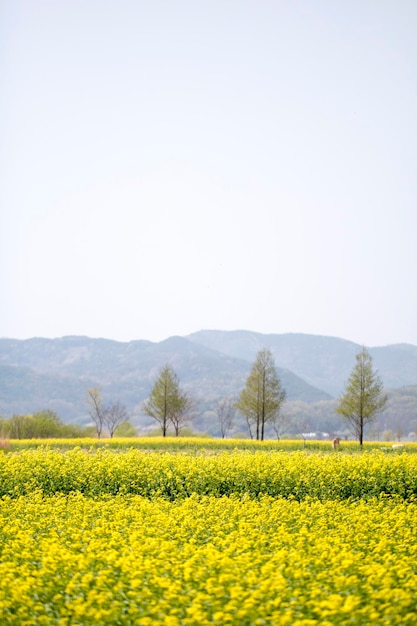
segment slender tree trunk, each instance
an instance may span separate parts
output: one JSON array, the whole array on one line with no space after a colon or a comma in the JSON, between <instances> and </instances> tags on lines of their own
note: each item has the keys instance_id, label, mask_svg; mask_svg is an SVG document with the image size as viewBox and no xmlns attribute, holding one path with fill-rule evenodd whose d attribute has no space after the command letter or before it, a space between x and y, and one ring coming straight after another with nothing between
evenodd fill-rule
<instances>
[{"instance_id":1,"label":"slender tree trunk","mask_svg":"<svg viewBox=\"0 0 417 626\"><path fill-rule=\"evenodd\" d=\"M258 374L257 387L257 397L256 418L256 440L259 440L260 436L260 387L259 376Z\"/></svg>"},{"instance_id":2,"label":"slender tree trunk","mask_svg":"<svg viewBox=\"0 0 417 626\"><path fill-rule=\"evenodd\" d=\"M265 418L265 403L263 400L262 406L261 425L261 439L262 441L264 440L264 436Z\"/></svg>"},{"instance_id":3,"label":"slender tree trunk","mask_svg":"<svg viewBox=\"0 0 417 626\"><path fill-rule=\"evenodd\" d=\"M363 445L363 441L364 419L363 415L364 413L364 400L365 388L364 373L364 369L363 362L361 362L360 386L360 415L359 430L360 428L359 437L360 448L362 451Z\"/></svg>"},{"instance_id":4,"label":"slender tree trunk","mask_svg":"<svg viewBox=\"0 0 417 626\"><path fill-rule=\"evenodd\" d=\"M262 403L261 423L261 440L265 439L264 438L264 434L265 416L265 409L264 400Z\"/></svg>"},{"instance_id":5,"label":"slender tree trunk","mask_svg":"<svg viewBox=\"0 0 417 626\"><path fill-rule=\"evenodd\" d=\"M167 427L167 388L165 383L164 394L164 412L162 429L163 433L163 437L166 437Z\"/></svg>"},{"instance_id":6,"label":"slender tree trunk","mask_svg":"<svg viewBox=\"0 0 417 626\"><path fill-rule=\"evenodd\" d=\"M264 438L265 416L265 406L266 398L265 400L266 386L266 374L265 369L263 369L262 376L262 388L261 409L261 439L263 442Z\"/></svg>"}]
</instances>

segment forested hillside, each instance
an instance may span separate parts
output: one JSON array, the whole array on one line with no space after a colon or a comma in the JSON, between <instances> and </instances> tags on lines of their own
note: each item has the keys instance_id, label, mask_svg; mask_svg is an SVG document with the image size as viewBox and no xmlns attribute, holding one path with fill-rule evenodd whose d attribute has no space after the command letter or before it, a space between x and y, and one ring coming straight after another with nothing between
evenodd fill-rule
<instances>
[{"instance_id":1,"label":"forested hillside","mask_svg":"<svg viewBox=\"0 0 417 626\"><path fill-rule=\"evenodd\" d=\"M124 342L75 336L52 339L35 338L27 340L0 339L0 415L6 417L48 409L55 410L64 421L85 424L89 421L85 399L87 387L99 386L106 401L120 401L125 405L133 423L140 428L151 427L152 421L142 413L142 402L146 398L161 367L168 363L174 368L183 386L195 399L194 427L202 431L219 434L215 410L220 399L237 397L244 384L257 351L263 347L270 349L274 356L279 376L288 395L284 408L290 432L312 431L333 432L343 427L340 417L335 415L336 398L342 391L361 346L342 339L301 334L265 335L248 331L201 331L187 337L172 337L157 343L143 340ZM416 428L417 404L417 347L410 344L370 348L371 355L388 391L390 399L386 411L377 422L378 436L388 430L405 435ZM236 417L234 431L244 431L246 427L243 418Z\"/></svg>"},{"instance_id":2,"label":"forested hillside","mask_svg":"<svg viewBox=\"0 0 417 626\"><path fill-rule=\"evenodd\" d=\"M250 362L229 356L202 346L182 337L172 337L158 343L144 341L122 342L84 337L66 337L57 339L46 339L38 338L26 340L0 339L0 413L6 415L49 408L55 410L66 420L83 421L88 417L84 400L86 388L93 386L101 386L105 397L123 402L137 421L148 421L141 413L141 403L148 395L160 368L168 362L174 367L183 385L196 399L200 414L207 410L221 397L237 395L244 382L250 368ZM329 394L310 385L290 371L277 367L290 400L297 399L309 402L331 398Z\"/></svg>"}]
</instances>

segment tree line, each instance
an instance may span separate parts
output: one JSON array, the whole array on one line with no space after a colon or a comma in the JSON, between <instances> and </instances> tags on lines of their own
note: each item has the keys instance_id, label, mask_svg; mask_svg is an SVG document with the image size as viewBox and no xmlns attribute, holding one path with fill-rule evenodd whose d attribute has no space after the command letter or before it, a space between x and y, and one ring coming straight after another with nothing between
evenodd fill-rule
<instances>
[{"instance_id":1,"label":"tree line","mask_svg":"<svg viewBox=\"0 0 417 626\"><path fill-rule=\"evenodd\" d=\"M76 424L64 424L55 411L49 409L45 409L34 413L26 415L14 415L10 418L0 418L0 437L7 439L22 439L45 438L77 438L91 436L94 434L94 428L81 426Z\"/></svg>"},{"instance_id":2,"label":"tree line","mask_svg":"<svg viewBox=\"0 0 417 626\"><path fill-rule=\"evenodd\" d=\"M281 410L286 398L286 392L283 388L277 372L271 351L265 348L259 351L237 401L233 402L230 398L220 400L216 408L216 412L222 437L224 438L231 428L236 410L245 416L250 437L257 440L264 440L266 424L270 424L278 437L286 423L286 417ZM383 392L383 384L381 379L373 368L372 359L368 351L364 348L356 356L356 361L344 391L337 403L336 411L349 425L354 435L362 448L365 426L372 423L386 407L387 397ZM163 436L166 437L169 424L173 425L176 436L190 415L194 402L187 393L181 390L178 378L171 366L166 365L161 371L152 388L149 399L143 404L143 411L158 422Z\"/></svg>"},{"instance_id":3,"label":"tree line","mask_svg":"<svg viewBox=\"0 0 417 626\"><path fill-rule=\"evenodd\" d=\"M252 439L264 440L267 425L271 427L279 439L289 419L281 409L286 401L286 393L279 378L271 351L263 347L257 355L238 399L224 398L218 401L215 410L222 439L231 431L236 412L240 413L246 420L249 434ZM87 389L86 402L93 426L84 427L64 424L54 411L46 410L30 415L15 415L9 419L0 419L0 436L13 439L69 437L85 437L94 434L100 439L105 431L111 438L116 434L131 436L136 434L134 427L130 424L126 407L118 401L105 404L102 399L100 386ZM383 392L383 382L374 370L371 357L364 347L356 356L356 361L343 393L337 402L336 411L347 423L362 447L365 426L371 424L386 407L387 397ZM166 364L160 371L151 389L149 397L142 404L142 411L158 423L162 436L166 437L171 427L177 437L188 422L192 420L196 404L192 397L181 388L180 381L172 366Z\"/></svg>"}]
</instances>

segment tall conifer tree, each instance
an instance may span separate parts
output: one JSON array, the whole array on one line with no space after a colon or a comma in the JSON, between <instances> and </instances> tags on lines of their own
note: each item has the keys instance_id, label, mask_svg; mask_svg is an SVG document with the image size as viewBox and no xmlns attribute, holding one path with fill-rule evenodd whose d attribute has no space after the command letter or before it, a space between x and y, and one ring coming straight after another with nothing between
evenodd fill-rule
<instances>
[{"instance_id":1,"label":"tall conifer tree","mask_svg":"<svg viewBox=\"0 0 417 626\"><path fill-rule=\"evenodd\" d=\"M286 397L286 392L282 387L275 366L274 360L272 354L268 349L264 348L258 352L257 356L246 382L245 388L241 392L235 407L246 417L251 437L253 438L253 433L252 428L255 428L255 436L257 440L263 440L265 433L265 424L270 420L276 417Z\"/></svg>"},{"instance_id":2,"label":"tall conifer tree","mask_svg":"<svg viewBox=\"0 0 417 626\"><path fill-rule=\"evenodd\" d=\"M356 362L349 379L344 394L340 397L336 412L349 422L358 440L361 448L363 444L364 427L375 420L378 413L384 411L387 401L387 397L383 392L383 383L381 379L373 368L371 356L364 347L361 352L356 355Z\"/></svg>"},{"instance_id":3,"label":"tall conifer tree","mask_svg":"<svg viewBox=\"0 0 417 626\"><path fill-rule=\"evenodd\" d=\"M177 436L185 418L191 407L191 401L187 394L180 389L178 377L171 366L167 365L162 368L158 377L152 389L148 400L143 403L142 408L145 413L154 419L160 424L163 436L166 436L169 423L173 424Z\"/></svg>"}]
</instances>

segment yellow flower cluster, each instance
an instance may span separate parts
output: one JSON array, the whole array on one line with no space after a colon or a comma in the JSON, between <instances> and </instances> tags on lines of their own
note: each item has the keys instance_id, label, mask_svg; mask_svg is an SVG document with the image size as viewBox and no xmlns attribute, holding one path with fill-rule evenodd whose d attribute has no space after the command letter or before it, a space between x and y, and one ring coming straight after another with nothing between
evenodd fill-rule
<instances>
[{"instance_id":1,"label":"yellow flower cluster","mask_svg":"<svg viewBox=\"0 0 417 626\"><path fill-rule=\"evenodd\" d=\"M134 494L152 498L161 497L171 500L187 497L193 494L222 496L227 495L258 497L262 495L293 497L299 500L310 497L326 500L340 500L377 497L381 494L395 495L411 500L417 495L417 455L407 453L391 455L378 451L353 454L270 451L246 451L238 450L211 454L149 453L135 449L119 452L103 449L88 452L80 448L64 452L46 448L0 454L0 495L26 495L39 488L46 494L80 492L87 496Z\"/></svg>"},{"instance_id":2,"label":"yellow flower cluster","mask_svg":"<svg viewBox=\"0 0 417 626\"><path fill-rule=\"evenodd\" d=\"M271 451L258 447L220 451L215 448L193 453L173 447L170 452L78 448L65 451L46 447L0 453L0 626L203 626L211 624L241 626L413 625L417 623L417 501L417 456L413 454L385 454L381 451L353 454Z\"/></svg>"},{"instance_id":3,"label":"yellow flower cluster","mask_svg":"<svg viewBox=\"0 0 417 626\"><path fill-rule=\"evenodd\" d=\"M88 498L81 494L45 496L40 491L14 498L5 495L0 502L0 623L5 626L71 625L166 626L225 624L240 626L286 625L293 626L370 624L413 625L417 623L417 541L417 508L416 504L385 497L367 501L341 502L271 498L195 496L171 502L158 498L150 499L135 495L104 496Z\"/></svg>"}]
</instances>

